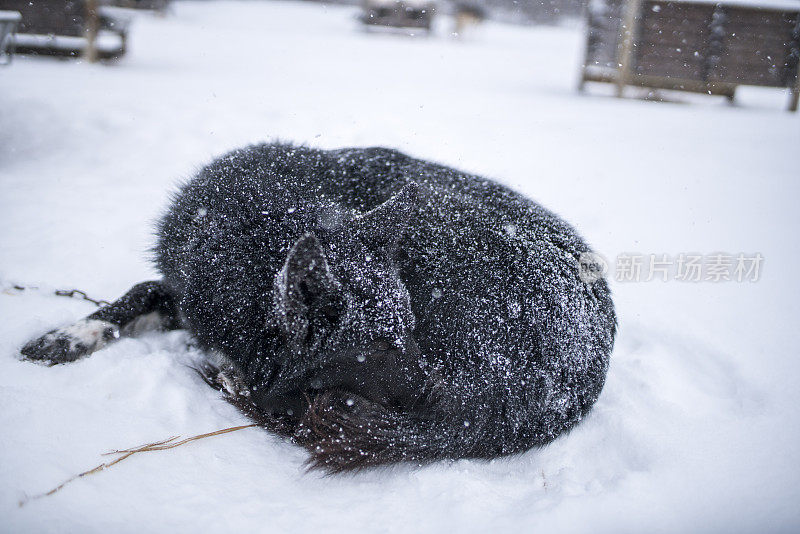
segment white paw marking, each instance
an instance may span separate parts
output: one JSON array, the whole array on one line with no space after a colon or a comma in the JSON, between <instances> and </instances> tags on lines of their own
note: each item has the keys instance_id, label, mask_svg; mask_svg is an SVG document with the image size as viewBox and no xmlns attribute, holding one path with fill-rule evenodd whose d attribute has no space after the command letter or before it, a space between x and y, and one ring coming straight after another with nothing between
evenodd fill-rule
<instances>
[{"instance_id":1,"label":"white paw marking","mask_svg":"<svg viewBox=\"0 0 800 534\"><path fill-rule=\"evenodd\" d=\"M206 355L212 363L219 371L216 378L228 394L236 396L240 396L249 397L251 393L241 377L241 373L238 367L232 360L220 352L216 351L211 351L211 353Z\"/></svg>"},{"instance_id":2,"label":"white paw marking","mask_svg":"<svg viewBox=\"0 0 800 534\"><path fill-rule=\"evenodd\" d=\"M119 338L119 329L111 323L99 320L89 320L83 319L71 325L57 330L47 335L48 341L52 341L60 337L68 339L70 351L75 351L79 345L83 345L93 352L105 346L109 341L104 334L110 329L114 338Z\"/></svg>"}]
</instances>

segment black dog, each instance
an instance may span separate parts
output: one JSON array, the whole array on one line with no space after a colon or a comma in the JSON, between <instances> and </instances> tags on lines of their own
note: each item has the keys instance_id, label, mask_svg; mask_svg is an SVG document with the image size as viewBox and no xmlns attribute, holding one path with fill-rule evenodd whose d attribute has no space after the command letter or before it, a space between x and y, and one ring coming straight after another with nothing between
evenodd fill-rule
<instances>
[{"instance_id":1,"label":"black dog","mask_svg":"<svg viewBox=\"0 0 800 534\"><path fill-rule=\"evenodd\" d=\"M206 378L226 391L230 399L270 429L288 435L310 451L312 465L336 471L401 461L423 462L447 458L490 458L519 452L547 443L574 426L590 409L603 388L616 329L615 315L606 280L581 276L580 260L590 249L569 225L537 204L492 181L380 148L325 151L279 144L263 144L235 151L211 163L181 189L159 224L155 260L164 280L138 284L119 300L71 326L52 331L22 348L25 357L57 363L74 361L121 335L132 335L148 325L188 329L216 362L203 370Z\"/></svg>"}]
</instances>

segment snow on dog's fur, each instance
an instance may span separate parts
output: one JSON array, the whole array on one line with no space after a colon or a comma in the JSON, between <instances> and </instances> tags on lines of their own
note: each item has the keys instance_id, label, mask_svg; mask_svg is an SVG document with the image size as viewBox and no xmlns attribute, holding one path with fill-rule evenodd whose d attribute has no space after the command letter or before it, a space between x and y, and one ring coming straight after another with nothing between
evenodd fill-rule
<instances>
[{"instance_id":1,"label":"snow on dog's fur","mask_svg":"<svg viewBox=\"0 0 800 534\"><path fill-rule=\"evenodd\" d=\"M591 250L569 225L537 204L492 181L380 148L325 151L280 144L263 144L235 151L213 162L182 187L159 224L155 260L164 280L139 284L118 301L88 317L89 321L105 321L131 336L130 323L154 311L161 327L188 329L209 353L222 356L201 367L203 377L255 420L307 447L313 464L335 472L400 461L425 462L444 458L496 457L543 445L574 426L589 410L602 390L617 325L606 280L581 275L581 264ZM54 344L48 334L22 348L27 357L57 362L72 360L99 348L99 344Z\"/></svg>"}]
</instances>

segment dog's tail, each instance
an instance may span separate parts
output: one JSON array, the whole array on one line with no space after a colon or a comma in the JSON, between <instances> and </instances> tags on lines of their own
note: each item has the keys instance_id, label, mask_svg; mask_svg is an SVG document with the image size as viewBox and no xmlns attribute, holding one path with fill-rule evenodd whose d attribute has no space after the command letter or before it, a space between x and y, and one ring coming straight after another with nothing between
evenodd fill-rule
<instances>
[{"instance_id":1,"label":"dog's tail","mask_svg":"<svg viewBox=\"0 0 800 534\"><path fill-rule=\"evenodd\" d=\"M458 435L458 428L450 422L430 417L423 419L414 411L395 410L345 391L324 391L313 399L294 436L295 440L306 448L310 454L308 464L310 469L319 469L332 473L360 470L367 467L405 462L421 465L438 460L463 456L467 451L461 449L466 444Z\"/></svg>"},{"instance_id":2,"label":"dog's tail","mask_svg":"<svg viewBox=\"0 0 800 534\"><path fill-rule=\"evenodd\" d=\"M472 434L463 424L453 424L453 417L436 417L437 410L406 410L387 407L347 391L327 390L308 398L308 407L300 421L286 419L261 411L250 397L248 389L240 383L235 372L209 362L204 362L193 368L205 382L222 393L225 399L259 426L288 438L302 446L309 452L308 467L332 473L355 471L368 467L406 462L422 465L438 460L468 456ZM433 393L429 391L419 401L429 405L435 403ZM421 413L430 414L422 418Z\"/></svg>"}]
</instances>

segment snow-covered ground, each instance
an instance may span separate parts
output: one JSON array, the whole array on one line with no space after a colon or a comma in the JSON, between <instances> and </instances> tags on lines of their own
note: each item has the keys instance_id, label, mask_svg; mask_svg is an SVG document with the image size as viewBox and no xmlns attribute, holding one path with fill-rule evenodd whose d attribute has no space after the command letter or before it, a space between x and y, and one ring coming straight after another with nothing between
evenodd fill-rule
<instances>
[{"instance_id":1,"label":"snow-covered ground","mask_svg":"<svg viewBox=\"0 0 800 534\"><path fill-rule=\"evenodd\" d=\"M152 226L175 183L218 154L247 143L278 138L328 148L356 145L383 145L500 179L568 218L612 263L619 254L760 253L764 258L758 282L612 282L621 327L606 387L592 414L574 431L545 448L504 460L443 463L423 468L404 466L336 477L304 473L302 450L260 430L249 429L167 451L142 454L20 507L17 503L107 459L101 453L179 435L187 436L248 422L185 366L195 355L182 332L126 339L78 363L48 368L19 360L18 349L28 338L92 312L92 304L31 292L0 292L0 532L174 531L479 532L624 531L796 531L800 526L800 392L797 342L800 252L798 242L800 116L783 111L788 95L778 90L741 89L733 108L717 98L669 94L665 103L612 98L608 87L594 86L586 96L575 91L584 40L579 29L486 25L459 39L448 36L449 20L427 39L361 31L352 8L276 2L177 3L169 17L136 16L128 56L113 66L20 57L0 74L0 284L83 289L93 296L114 299L136 282L157 277L147 258Z\"/></svg>"}]
</instances>

